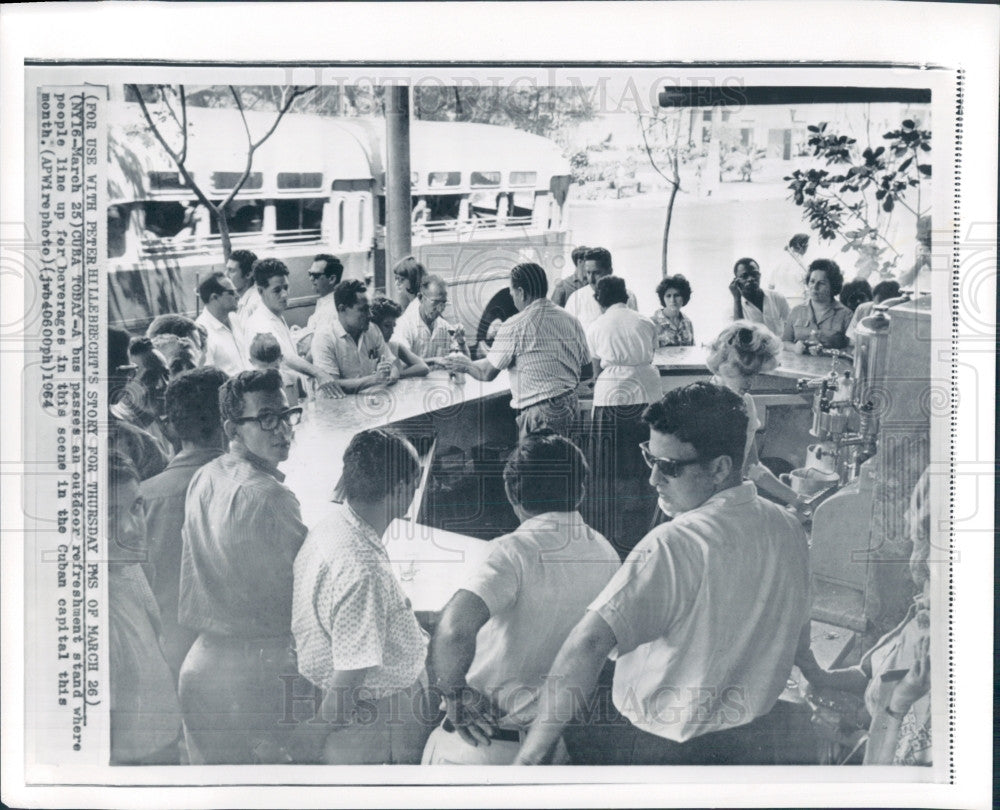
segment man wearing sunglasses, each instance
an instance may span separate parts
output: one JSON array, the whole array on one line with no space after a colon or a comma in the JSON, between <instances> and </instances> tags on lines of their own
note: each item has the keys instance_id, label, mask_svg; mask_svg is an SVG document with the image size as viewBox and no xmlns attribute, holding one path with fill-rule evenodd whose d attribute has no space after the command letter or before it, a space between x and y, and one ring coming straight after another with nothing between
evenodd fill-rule
<instances>
[{"instance_id":1,"label":"man wearing sunglasses","mask_svg":"<svg viewBox=\"0 0 1000 810\"><path fill-rule=\"evenodd\" d=\"M196 471L186 497L178 614L181 623L199 634L181 667L179 689L191 764L236 763L288 761L287 731L279 734L283 693L281 675L295 675L291 628L294 559L308 532L301 520L299 503L276 466L287 459L301 408L289 408L278 370L243 372L223 383L219 393L220 413L230 450Z\"/></svg>"},{"instance_id":2,"label":"man wearing sunglasses","mask_svg":"<svg viewBox=\"0 0 1000 810\"><path fill-rule=\"evenodd\" d=\"M773 761L769 713L783 690L798 650L808 650L808 633L803 633L803 616L808 624L808 547L801 525L789 511L758 497L753 483L741 478L747 416L740 398L729 390L703 381L670 391L642 415L650 427L650 439L641 449L662 509L674 519L653 529L636 547L567 638L551 668L538 713L515 764L542 763L583 697L591 695L606 657L616 657L612 697L615 706L627 721L584 729L600 764L764 764Z\"/></svg>"}]
</instances>

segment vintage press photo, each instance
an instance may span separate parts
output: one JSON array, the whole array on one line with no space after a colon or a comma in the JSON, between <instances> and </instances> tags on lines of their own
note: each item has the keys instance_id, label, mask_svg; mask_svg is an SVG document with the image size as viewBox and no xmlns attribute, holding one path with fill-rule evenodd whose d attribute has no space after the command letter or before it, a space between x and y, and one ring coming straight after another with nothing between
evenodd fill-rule
<instances>
[{"instance_id":1,"label":"vintage press photo","mask_svg":"<svg viewBox=\"0 0 1000 810\"><path fill-rule=\"evenodd\" d=\"M958 62L874 64L462 61L442 65L394 62L378 58L295 64L25 62L24 81L23 311L18 336L23 346L23 775L26 786L170 786L198 806L217 803L197 786L492 786L721 785L799 785L807 793L820 783L872 790L871 803L893 803L893 790L945 790L956 782L956 573L962 572L955 490L990 478L958 423L959 405L990 399L961 352L991 350L994 228L962 203L972 171L963 132L970 80ZM505 802L501 795L468 793L469 801Z\"/></svg>"}]
</instances>

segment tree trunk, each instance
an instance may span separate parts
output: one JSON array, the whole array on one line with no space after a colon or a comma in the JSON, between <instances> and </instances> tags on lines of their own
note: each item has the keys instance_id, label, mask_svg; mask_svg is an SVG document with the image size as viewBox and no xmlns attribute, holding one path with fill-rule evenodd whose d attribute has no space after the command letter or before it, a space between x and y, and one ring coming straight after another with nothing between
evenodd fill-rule
<instances>
[{"instance_id":1,"label":"tree trunk","mask_svg":"<svg viewBox=\"0 0 1000 810\"><path fill-rule=\"evenodd\" d=\"M213 212L218 225L223 256L223 264L228 262L232 253L231 240L226 215L224 210L220 210L217 215Z\"/></svg>"},{"instance_id":2,"label":"tree trunk","mask_svg":"<svg viewBox=\"0 0 1000 810\"><path fill-rule=\"evenodd\" d=\"M664 226L662 240L661 270L663 277L669 276L668 265L668 254L669 234L671 226L673 208L678 191L678 186L676 183L671 186Z\"/></svg>"}]
</instances>

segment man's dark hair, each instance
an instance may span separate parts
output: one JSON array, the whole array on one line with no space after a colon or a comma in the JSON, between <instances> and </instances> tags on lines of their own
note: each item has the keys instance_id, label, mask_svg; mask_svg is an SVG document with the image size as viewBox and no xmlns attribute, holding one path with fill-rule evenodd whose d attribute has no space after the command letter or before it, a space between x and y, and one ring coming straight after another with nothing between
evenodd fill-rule
<instances>
[{"instance_id":1,"label":"man's dark hair","mask_svg":"<svg viewBox=\"0 0 1000 810\"><path fill-rule=\"evenodd\" d=\"M790 238L788 246L800 252L804 253L808 246L809 239L809 235L804 233L797 233Z\"/></svg>"},{"instance_id":2,"label":"man's dark hair","mask_svg":"<svg viewBox=\"0 0 1000 810\"><path fill-rule=\"evenodd\" d=\"M641 417L656 432L673 435L677 440L692 445L701 459L707 462L721 455L730 456L734 469L740 469L743 463L747 434L748 417L742 398L727 388L707 382L697 382L669 391L661 400L648 406Z\"/></svg>"},{"instance_id":3,"label":"man's dark hair","mask_svg":"<svg viewBox=\"0 0 1000 810\"><path fill-rule=\"evenodd\" d=\"M219 407L221 419L225 421L242 416L245 395L254 392L274 392L282 390L283 384L280 373L275 369L244 371L228 379L219 389Z\"/></svg>"},{"instance_id":4,"label":"man's dark hair","mask_svg":"<svg viewBox=\"0 0 1000 810\"><path fill-rule=\"evenodd\" d=\"M230 255L229 259L237 263L244 278L250 277L253 272L253 268L258 259L257 255L252 251L244 249L239 249L233 251Z\"/></svg>"},{"instance_id":5,"label":"man's dark hair","mask_svg":"<svg viewBox=\"0 0 1000 810\"><path fill-rule=\"evenodd\" d=\"M212 295L223 295L229 290L221 284L221 280L226 278L225 273L217 272L209 276L198 285L197 292L204 305L210 302Z\"/></svg>"},{"instance_id":6,"label":"man's dark hair","mask_svg":"<svg viewBox=\"0 0 1000 810\"><path fill-rule=\"evenodd\" d=\"M579 246L571 251L571 259L574 265L577 265L585 259L590 248L586 246Z\"/></svg>"},{"instance_id":7,"label":"man's dark hair","mask_svg":"<svg viewBox=\"0 0 1000 810\"><path fill-rule=\"evenodd\" d=\"M371 319L376 325L380 325L388 318L399 318L402 314L402 308L399 304L392 300L383 296L378 296L371 303Z\"/></svg>"},{"instance_id":8,"label":"man's dark hair","mask_svg":"<svg viewBox=\"0 0 1000 810\"><path fill-rule=\"evenodd\" d=\"M348 309L354 307L357 303L359 295L364 295L367 291L365 284L359 280L354 279L339 282L333 290L334 302L337 309Z\"/></svg>"},{"instance_id":9,"label":"man's dark hair","mask_svg":"<svg viewBox=\"0 0 1000 810\"><path fill-rule=\"evenodd\" d=\"M873 292L870 285L866 280L861 279L857 279L844 284L839 297L841 303L853 311L862 303L872 300L872 296Z\"/></svg>"},{"instance_id":10,"label":"man's dark hair","mask_svg":"<svg viewBox=\"0 0 1000 810\"><path fill-rule=\"evenodd\" d=\"M690 301L692 293L691 285L685 277L681 274L677 274L672 276L667 276L662 279L657 286L655 291L661 306L665 306L664 301L664 296L667 291L671 289L675 290L681 295L684 306Z\"/></svg>"},{"instance_id":11,"label":"man's dark hair","mask_svg":"<svg viewBox=\"0 0 1000 810\"><path fill-rule=\"evenodd\" d=\"M335 278L335 283L339 283L342 278L344 270L344 266L339 258L330 254L317 254L313 260L314 262L325 261L324 276Z\"/></svg>"},{"instance_id":12,"label":"man's dark hair","mask_svg":"<svg viewBox=\"0 0 1000 810\"><path fill-rule=\"evenodd\" d=\"M128 348L131 338L128 332L113 327L108 329L107 354L108 384L109 402L114 402L118 393L128 381L129 375L126 368L133 365L129 357Z\"/></svg>"},{"instance_id":13,"label":"man's dark hair","mask_svg":"<svg viewBox=\"0 0 1000 810\"><path fill-rule=\"evenodd\" d=\"M256 334L252 340L249 349L250 358L259 362L269 364L279 360L283 357L281 346L273 334L267 332Z\"/></svg>"},{"instance_id":14,"label":"man's dark hair","mask_svg":"<svg viewBox=\"0 0 1000 810\"><path fill-rule=\"evenodd\" d=\"M180 338L193 338L196 334L200 336L200 330L198 324L190 318L177 314L164 314L155 318L146 330L146 337L151 338L167 334L175 335Z\"/></svg>"},{"instance_id":15,"label":"man's dark hair","mask_svg":"<svg viewBox=\"0 0 1000 810\"><path fill-rule=\"evenodd\" d=\"M878 303L899 296L901 288L898 282L894 280L887 280L881 282L874 287L872 291L872 300Z\"/></svg>"},{"instance_id":16,"label":"man's dark hair","mask_svg":"<svg viewBox=\"0 0 1000 810\"><path fill-rule=\"evenodd\" d=\"M581 450L570 441L547 428L524 437L509 456L503 472L503 479L510 498L531 514L574 511L580 505L589 476L589 467Z\"/></svg>"},{"instance_id":17,"label":"man's dark hair","mask_svg":"<svg viewBox=\"0 0 1000 810\"><path fill-rule=\"evenodd\" d=\"M283 276L287 277L289 273L288 269L284 262L273 258L258 259L254 264L253 269L254 282L261 290L267 287L271 278L278 276Z\"/></svg>"},{"instance_id":18,"label":"man's dark hair","mask_svg":"<svg viewBox=\"0 0 1000 810\"><path fill-rule=\"evenodd\" d=\"M421 467L409 442L391 431L383 429L373 429L363 431L355 435L344 454L342 484L348 502L375 503L386 497L399 482L412 480L420 474Z\"/></svg>"},{"instance_id":19,"label":"man's dark hair","mask_svg":"<svg viewBox=\"0 0 1000 810\"><path fill-rule=\"evenodd\" d=\"M165 395L165 413L178 438L202 444L217 441L222 429L219 408L219 390L228 378L224 372L212 365L184 372L173 378L167 387Z\"/></svg>"},{"instance_id":20,"label":"man's dark hair","mask_svg":"<svg viewBox=\"0 0 1000 810\"><path fill-rule=\"evenodd\" d=\"M841 291L844 284L843 276L838 264L832 260L826 259L817 259L809 264L805 279L807 284L810 276L814 271L824 271L831 287L831 293L835 298Z\"/></svg>"},{"instance_id":21,"label":"man's dark hair","mask_svg":"<svg viewBox=\"0 0 1000 810\"><path fill-rule=\"evenodd\" d=\"M610 251L602 247L595 247L587 249L584 259L596 262L599 268L601 268L605 273L613 273L612 257Z\"/></svg>"},{"instance_id":22,"label":"man's dark hair","mask_svg":"<svg viewBox=\"0 0 1000 810\"><path fill-rule=\"evenodd\" d=\"M618 303L627 303L628 296L624 279L613 275L601 277L598 281L594 295L596 300L599 305L606 308Z\"/></svg>"},{"instance_id":23,"label":"man's dark hair","mask_svg":"<svg viewBox=\"0 0 1000 810\"><path fill-rule=\"evenodd\" d=\"M740 265L745 265L749 267L751 264L756 266L756 272L760 274L759 264L756 260L750 257L744 257L739 259L734 263L733 270L734 277L738 273Z\"/></svg>"},{"instance_id":24,"label":"man's dark hair","mask_svg":"<svg viewBox=\"0 0 1000 810\"><path fill-rule=\"evenodd\" d=\"M130 359L152 352L154 348L152 341L149 337L132 337L129 342L127 352Z\"/></svg>"},{"instance_id":25,"label":"man's dark hair","mask_svg":"<svg viewBox=\"0 0 1000 810\"><path fill-rule=\"evenodd\" d=\"M548 292L548 280L544 269L538 264L529 262L516 265L511 269L511 286L520 290L532 299L545 298Z\"/></svg>"}]
</instances>

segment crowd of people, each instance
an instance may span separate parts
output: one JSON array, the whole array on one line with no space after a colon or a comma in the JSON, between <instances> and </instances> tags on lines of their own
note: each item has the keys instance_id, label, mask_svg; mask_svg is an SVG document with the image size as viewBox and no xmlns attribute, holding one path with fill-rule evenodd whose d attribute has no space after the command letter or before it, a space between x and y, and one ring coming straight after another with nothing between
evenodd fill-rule
<instances>
[{"instance_id":1,"label":"crowd of people","mask_svg":"<svg viewBox=\"0 0 1000 810\"><path fill-rule=\"evenodd\" d=\"M112 760L117 763L754 764L774 762L775 706L795 663L817 684L867 683L885 660L907 672L896 686L872 697L872 721L882 723L872 761L925 761L929 753L927 645L915 618L855 673L824 672L809 652L809 552L797 495L760 462L754 441L761 424L748 391L754 376L775 368L782 347L799 352L847 346L852 309L834 299L845 285L835 262L816 259L805 273L806 302L791 308L780 294L761 288L757 262L741 258L733 269L733 322L709 346L710 379L664 392L652 355L660 346L693 345L693 326L681 311L693 292L684 276L668 276L655 289L662 308L646 318L604 248L578 248L574 274L549 290L545 268L525 262L510 270L509 290L517 313L502 323L488 345L467 346L462 328L444 320L449 286L409 256L394 269L400 300L374 296L331 255L319 254L309 268L318 303L303 329L287 324L288 269L281 261L238 251L197 289L204 307L197 319L163 314L139 337L110 330L110 546ZM421 459L406 437L380 427L355 434L343 456L342 501L308 527L279 467L289 456L306 397L330 397L347 409L355 392L427 373L434 367L488 381L507 369L518 440L503 469L504 491L520 526L497 540L430 627L417 621L381 539L389 525L408 512L421 476ZM615 660L608 711L593 711L609 657ZM579 431L580 392L593 393L593 411L586 434ZM849 303L863 305L864 289L854 285ZM876 287L871 297L892 297L899 289Z\"/></svg>"}]
</instances>

